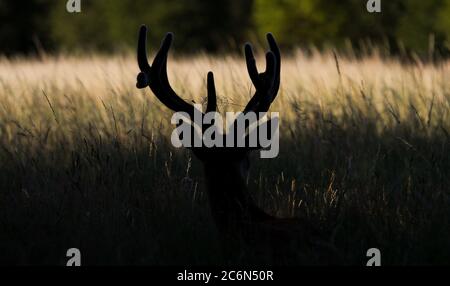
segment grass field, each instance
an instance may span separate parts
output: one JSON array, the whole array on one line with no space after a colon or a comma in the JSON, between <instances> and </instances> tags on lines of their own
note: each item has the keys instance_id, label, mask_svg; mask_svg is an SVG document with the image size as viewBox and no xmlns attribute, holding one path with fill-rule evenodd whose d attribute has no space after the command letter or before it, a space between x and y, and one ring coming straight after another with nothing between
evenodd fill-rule
<instances>
[{"instance_id":1,"label":"grass field","mask_svg":"<svg viewBox=\"0 0 450 286\"><path fill-rule=\"evenodd\" d=\"M27 59L0 59L0 263L35 264L65 264L67 248L80 248L84 264L204 265L209 264L317 264L314 256L288 262L272 260L272 250L257 255L243 247L241 256L229 259L222 251L217 231L210 216L199 162L187 151L173 148L170 143L170 112L156 100L150 90L136 90L135 79L138 69L133 55L79 57L50 57L43 60ZM365 265L367 248L375 247L381 250L383 264L449 264L450 255L450 61L437 64L406 64L374 56L357 59L314 53L308 57L299 52L283 58L280 94L270 110L280 112L280 155L274 159L260 159L256 153L253 157L249 186L255 199L267 212L282 217L302 215L331 235L326 240L341 253L344 264ZM199 55L191 58L178 57L169 59L169 77L175 90L185 99L203 103L206 96L206 74L210 69L215 73L220 111L241 110L253 93L243 58ZM309 253L300 247L292 249L293 253Z\"/></svg>"}]
</instances>

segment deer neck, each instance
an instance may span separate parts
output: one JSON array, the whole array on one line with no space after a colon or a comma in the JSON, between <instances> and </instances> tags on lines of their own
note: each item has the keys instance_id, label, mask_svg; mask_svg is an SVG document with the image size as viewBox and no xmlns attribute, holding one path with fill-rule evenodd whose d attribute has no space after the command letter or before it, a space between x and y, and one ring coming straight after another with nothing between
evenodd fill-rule
<instances>
[{"instance_id":1,"label":"deer neck","mask_svg":"<svg viewBox=\"0 0 450 286\"><path fill-rule=\"evenodd\" d=\"M219 227L227 227L244 222L249 222L261 220L270 217L256 205L248 192L246 177L240 169L235 166L230 166L217 169L217 163L213 166L205 162L204 167L206 182L206 188L208 193L212 214Z\"/></svg>"}]
</instances>

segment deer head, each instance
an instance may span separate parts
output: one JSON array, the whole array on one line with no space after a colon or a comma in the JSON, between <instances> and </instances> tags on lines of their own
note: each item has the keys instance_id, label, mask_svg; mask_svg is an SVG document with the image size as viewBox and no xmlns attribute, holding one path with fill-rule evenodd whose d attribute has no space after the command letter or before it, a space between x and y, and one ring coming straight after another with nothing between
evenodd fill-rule
<instances>
[{"instance_id":1,"label":"deer head","mask_svg":"<svg viewBox=\"0 0 450 286\"><path fill-rule=\"evenodd\" d=\"M207 188L214 217L222 224L228 224L232 221L237 222L244 220L254 220L263 218L268 216L256 206L246 191L246 180L249 169L249 153L256 148L229 147L213 148L201 147L192 147L191 149L195 155L204 165ZM151 65L147 62L146 45L146 26L141 26L139 34L137 57L140 72L137 77L137 88L144 88L148 86L159 100L167 107L176 112L184 112L194 119L194 112L201 112L177 95L170 85L167 74L167 62L168 52L173 40L173 33L167 33ZM263 73L258 72L251 45L245 44L245 55L248 73L256 91L244 109L242 115L252 112L258 114L267 112L278 92L280 84L280 52L273 36L269 33L267 39L270 49L266 54L266 69ZM216 93L213 72L207 72L207 105L205 113L216 111L217 107Z\"/></svg>"}]
</instances>

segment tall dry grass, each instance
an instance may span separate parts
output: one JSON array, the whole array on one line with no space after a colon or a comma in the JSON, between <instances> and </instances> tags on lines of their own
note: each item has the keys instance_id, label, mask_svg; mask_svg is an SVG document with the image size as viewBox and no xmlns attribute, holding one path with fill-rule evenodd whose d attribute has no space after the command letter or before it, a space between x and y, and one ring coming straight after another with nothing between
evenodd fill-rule
<instances>
[{"instance_id":1,"label":"tall dry grass","mask_svg":"<svg viewBox=\"0 0 450 286\"><path fill-rule=\"evenodd\" d=\"M150 90L137 90L134 85L138 68L133 56L95 56L80 57L62 56L44 59L0 59L0 223L0 249L3 262L61 264L67 248L78 246L88 253L88 263L214 264L231 262L222 254L208 211L199 168L188 152L175 150L169 142L171 112L158 102ZM249 185L259 204L273 215L286 216L303 214L330 235L324 238L340 252L345 263L362 264L368 247L382 248L386 264L442 264L450 257L449 233L450 121L450 62L406 64L374 55L358 59L317 53L307 56L300 51L282 59L281 90L271 109L280 113L281 151L278 158L271 160L254 160ZM169 58L169 78L175 90L186 100L206 104L206 72L214 71L220 111L241 110L251 96L253 90L242 57L197 55L199 56ZM267 252L262 259L252 254L231 261L245 263L297 264L320 263L302 247L292 249L300 255L297 261L277 261Z\"/></svg>"},{"instance_id":2,"label":"tall dry grass","mask_svg":"<svg viewBox=\"0 0 450 286\"><path fill-rule=\"evenodd\" d=\"M376 114L378 128L394 127L396 123L406 121L412 124L416 120L425 127L439 126L448 131L449 125L450 62L443 62L438 65L422 64L406 65L394 60L384 60L375 55L358 60L345 58L336 58L331 54L315 54L307 56L300 52L283 60L280 94L272 107L272 111L281 111L281 118L286 125L297 118L299 109L303 116L311 117L310 107L340 119L357 111L363 114ZM15 136L14 127L18 122L30 126L30 117L35 124L49 124L53 120L58 121L60 131L78 127L73 124L94 123L101 132L114 132L110 127L117 124L123 133L138 127L143 117L149 116L153 121L161 119L164 124L170 117L148 89L141 91L134 87L137 68L134 56L92 56L83 58L71 57L52 57L43 61L24 59L0 59L0 96L1 102L0 117L4 127L2 140L12 140ZM244 59L237 57L212 57L200 55L192 58L178 57L169 61L169 78L176 91L187 101L204 103L206 91L206 74L210 69L215 73L220 111L241 110L252 95L253 87L246 72ZM114 124L114 110L120 118ZM265 60L259 59L261 69ZM145 114L141 113L143 107L147 108Z\"/></svg>"}]
</instances>

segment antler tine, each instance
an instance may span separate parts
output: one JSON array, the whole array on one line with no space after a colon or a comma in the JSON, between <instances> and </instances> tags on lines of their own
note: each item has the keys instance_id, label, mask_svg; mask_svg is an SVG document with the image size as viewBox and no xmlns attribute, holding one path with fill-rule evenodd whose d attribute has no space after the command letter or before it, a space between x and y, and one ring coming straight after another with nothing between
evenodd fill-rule
<instances>
[{"instance_id":1,"label":"antler tine","mask_svg":"<svg viewBox=\"0 0 450 286\"><path fill-rule=\"evenodd\" d=\"M274 96L272 92L275 81L276 75L275 76L276 68L276 62L275 55L270 50L266 54L266 69L264 73L264 89L261 94L259 103L257 107L257 112L267 112L273 100Z\"/></svg>"},{"instance_id":2,"label":"antler tine","mask_svg":"<svg viewBox=\"0 0 450 286\"><path fill-rule=\"evenodd\" d=\"M266 37L270 48L270 51L274 54L276 62L275 67L275 75L274 84L271 91L272 95L272 101L275 99L278 93L279 88L280 84L281 61L281 56L279 48L272 33L267 33Z\"/></svg>"},{"instance_id":3,"label":"antler tine","mask_svg":"<svg viewBox=\"0 0 450 286\"><path fill-rule=\"evenodd\" d=\"M260 88L260 80L258 71L256 66L256 62L254 56L251 44L250 43L246 43L244 48L246 61L247 69L252 82L257 90Z\"/></svg>"},{"instance_id":4,"label":"antler tine","mask_svg":"<svg viewBox=\"0 0 450 286\"><path fill-rule=\"evenodd\" d=\"M138 42L137 58L139 69L140 67L141 72L145 73L149 73L151 69L151 68L147 60L146 43L146 37L147 29L145 25L140 26Z\"/></svg>"},{"instance_id":5,"label":"antler tine","mask_svg":"<svg viewBox=\"0 0 450 286\"><path fill-rule=\"evenodd\" d=\"M243 112L244 114L250 111L255 109L259 102L258 90L259 90L261 85L260 82L259 74L256 66L256 62L254 56L251 44L250 43L246 43L244 49L247 69L251 80L257 91L248 103Z\"/></svg>"},{"instance_id":6,"label":"antler tine","mask_svg":"<svg viewBox=\"0 0 450 286\"><path fill-rule=\"evenodd\" d=\"M148 75L151 71L151 68L147 60L146 43L146 35L147 29L144 24L140 27L139 34L138 42L137 57L138 65L141 71L137 76L137 80L136 87L140 89L147 87L149 84L149 80Z\"/></svg>"},{"instance_id":7,"label":"antler tine","mask_svg":"<svg viewBox=\"0 0 450 286\"><path fill-rule=\"evenodd\" d=\"M248 103L244 110L244 114L250 111L259 112L266 112L275 98L279 88L279 76L281 64L280 63L280 53L277 45L272 35L267 33L267 39L269 43L270 49L266 54L266 68L265 72L258 74L252 49L250 44L245 44L245 54L248 72L253 84L255 85L256 91L254 95Z\"/></svg>"},{"instance_id":8,"label":"antler tine","mask_svg":"<svg viewBox=\"0 0 450 286\"><path fill-rule=\"evenodd\" d=\"M173 38L173 33L169 32L168 32L162 40L160 48L155 56L154 61L153 59L152 65L156 70L157 74L160 74L162 69L164 65L167 61L168 53L172 44Z\"/></svg>"},{"instance_id":9,"label":"antler tine","mask_svg":"<svg viewBox=\"0 0 450 286\"><path fill-rule=\"evenodd\" d=\"M169 82L167 72L167 63L168 53L172 43L173 39L173 34L168 32L162 42L161 47L154 59L152 66L157 77L159 78L160 82L161 93L167 96L171 101L170 105L165 103L167 107L177 112L179 111L183 111L189 114L193 119L194 113L194 108L191 104L187 103L181 98L180 98L172 88Z\"/></svg>"},{"instance_id":10,"label":"antler tine","mask_svg":"<svg viewBox=\"0 0 450 286\"><path fill-rule=\"evenodd\" d=\"M180 111L188 113L192 119L194 115L194 106L190 105L180 98L171 87L167 75L167 59L169 50L173 39L173 33L168 33L163 40L161 46L154 59L151 68L147 61L146 50L146 35L147 29L144 24L140 29L138 44L138 64L141 71L137 79L137 87L141 88L149 86L158 99L165 105L172 110L179 113Z\"/></svg>"},{"instance_id":11,"label":"antler tine","mask_svg":"<svg viewBox=\"0 0 450 286\"><path fill-rule=\"evenodd\" d=\"M215 90L214 76L212 72L208 72L207 79L207 104L206 113L211 112L215 112L217 107L216 88Z\"/></svg>"}]
</instances>

